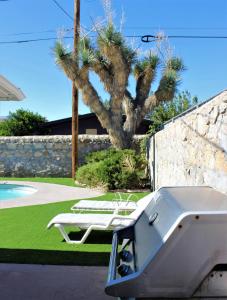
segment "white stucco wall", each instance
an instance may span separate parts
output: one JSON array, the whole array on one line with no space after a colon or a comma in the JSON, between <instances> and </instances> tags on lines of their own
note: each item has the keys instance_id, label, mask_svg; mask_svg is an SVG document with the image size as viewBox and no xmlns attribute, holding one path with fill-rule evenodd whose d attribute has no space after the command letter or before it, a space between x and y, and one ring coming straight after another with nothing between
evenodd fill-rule
<instances>
[{"instance_id":1,"label":"white stucco wall","mask_svg":"<svg viewBox=\"0 0 227 300\"><path fill-rule=\"evenodd\" d=\"M227 193L227 91L224 91L209 101L192 111L168 124L154 136L155 140L155 162L153 162L153 138L150 142L150 166L152 172L152 163L155 167L155 182L156 188L163 186L198 185L209 185L223 192Z\"/></svg>"}]
</instances>

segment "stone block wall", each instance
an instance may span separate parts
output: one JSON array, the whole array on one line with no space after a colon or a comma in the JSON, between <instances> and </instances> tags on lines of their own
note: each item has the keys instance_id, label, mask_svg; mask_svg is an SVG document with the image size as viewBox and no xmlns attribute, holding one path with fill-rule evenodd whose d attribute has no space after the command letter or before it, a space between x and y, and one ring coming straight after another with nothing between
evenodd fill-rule
<instances>
[{"instance_id":1,"label":"stone block wall","mask_svg":"<svg viewBox=\"0 0 227 300\"><path fill-rule=\"evenodd\" d=\"M227 91L224 91L199 107L183 116L176 119L165 125L164 129L158 132L150 141L149 159L151 172L156 188L163 186L198 185L209 185L223 192L227 193Z\"/></svg>"},{"instance_id":2,"label":"stone block wall","mask_svg":"<svg viewBox=\"0 0 227 300\"><path fill-rule=\"evenodd\" d=\"M25 137L0 137L0 176L29 177L46 177L50 176L63 177L67 177L71 176L71 136L29 136ZM79 135L79 163L81 164L84 160L85 155L90 152L109 148L111 145L108 135ZM139 143L143 136L138 136L134 138L134 148L138 148Z\"/></svg>"}]
</instances>

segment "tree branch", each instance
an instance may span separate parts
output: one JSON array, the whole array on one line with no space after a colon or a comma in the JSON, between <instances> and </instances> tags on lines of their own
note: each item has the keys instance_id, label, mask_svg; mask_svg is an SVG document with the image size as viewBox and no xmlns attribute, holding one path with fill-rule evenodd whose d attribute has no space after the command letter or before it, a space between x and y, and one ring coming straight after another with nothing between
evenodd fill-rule
<instances>
[{"instance_id":1,"label":"tree branch","mask_svg":"<svg viewBox=\"0 0 227 300\"><path fill-rule=\"evenodd\" d=\"M145 101L143 106L141 107L140 108L139 117L138 119L139 121L143 119L146 115L149 112L157 106L161 100L160 93L156 92L154 94L148 97Z\"/></svg>"},{"instance_id":2,"label":"tree branch","mask_svg":"<svg viewBox=\"0 0 227 300\"><path fill-rule=\"evenodd\" d=\"M116 97L123 98L124 94L128 81L130 70L129 70L127 62L126 62L120 47L113 45L109 45L111 46L106 46L102 49L104 54L110 62L113 70L113 81L114 89Z\"/></svg>"},{"instance_id":3,"label":"tree branch","mask_svg":"<svg viewBox=\"0 0 227 300\"><path fill-rule=\"evenodd\" d=\"M130 70L126 60L123 54L121 47L113 44L108 45L101 42L100 49L109 62L112 70L112 86L111 95L110 108L113 118L113 122L122 122L122 102L128 82L128 78L130 73Z\"/></svg>"},{"instance_id":4,"label":"tree branch","mask_svg":"<svg viewBox=\"0 0 227 300\"><path fill-rule=\"evenodd\" d=\"M159 105L161 101L168 101L172 100L176 91L177 87L179 83L179 75L178 75L183 69L184 71L184 66L182 60L176 57L172 57L167 61L166 66L161 79L159 83L159 85L155 93L149 97L146 98L141 106L138 106L137 126L145 116L146 114L152 110L155 106Z\"/></svg>"},{"instance_id":5,"label":"tree branch","mask_svg":"<svg viewBox=\"0 0 227 300\"><path fill-rule=\"evenodd\" d=\"M91 108L91 109L97 116L102 126L108 130L111 126L111 121L110 114L108 110L104 105L101 100L96 90L93 86L89 80L88 75L89 68L81 68L79 78L82 80L78 80L78 78L75 78L75 83L80 91L81 91L84 103Z\"/></svg>"},{"instance_id":6,"label":"tree branch","mask_svg":"<svg viewBox=\"0 0 227 300\"><path fill-rule=\"evenodd\" d=\"M150 91L151 85L155 77L155 71L150 68L148 68L138 77L136 87L136 103L137 105L141 105L148 96Z\"/></svg>"},{"instance_id":7,"label":"tree branch","mask_svg":"<svg viewBox=\"0 0 227 300\"><path fill-rule=\"evenodd\" d=\"M152 82L154 81L156 74L156 70L159 64L159 60L158 56L151 53L148 56L141 61L136 64L134 69L134 73L136 80L137 78L136 91L136 105L138 105L142 106L145 100L149 95L150 90Z\"/></svg>"},{"instance_id":8,"label":"tree branch","mask_svg":"<svg viewBox=\"0 0 227 300\"><path fill-rule=\"evenodd\" d=\"M120 48L116 46L110 45L111 46L106 46L102 49L104 54L107 58L111 65L111 67L113 71L112 84L110 104L110 108L112 121L115 124L122 124L122 102L127 84L129 73L128 74L127 69L125 66L125 62L121 52Z\"/></svg>"},{"instance_id":9,"label":"tree branch","mask_svg":"<svg viewBox=\"0 0 227 300\"><path fill-rule=\"evenodd\" d=\"M109 65L109 68L103 64L102 66L100 63L101 62L96 62L92 64L92 68L93 70L99 77L104 86L105 90L111 95L113 95L113 76L111 71L111 67Z\"/></svg>"},{"instance_id":10,"label":"tree branch","mask_svg":"<svg viewBox=\"0 0 227 300\"><path fill-rule=\"evenodd\" d=\"M63 70L67 77L73 81L75 80L75 79L78 75L78 67L76 63L73 59L71 55L69 54L63 54L57 58L57 63L62 70Z\"/></svg>"},{"instance_id":11,"label":"tree branch","mask_svg":"<svg viewBox=\"0 0 227 300\"><path fill-rule=\"evenodd\" d=\"M88 75L89 69L89 65L84 65L79 69L76 63L71 54L66 52L62 45L57 44L55 50L58 64L63 70L69 79L70 79L74 82L77 88L81 91L83 99L85 104L90 107L92 111L96 114L99 120L103 127L107 129L111 128L111 120L109 112L105 107L99 97L97 92L94 88L89 80Z\"/></svg>"},{"instance_id":12,"label":"tree branch","mask_svg":"<svg viewBox=\"0 0 227 300\"><path fill-rule=\"evenodd\" d=\"M131 98L126 96L125 95L123 102L123 107L126 117L126 119L123 127L125 132L129 133L133 132L133 134L135 130L135 126L134 117L135 117L134 110L134 104Z\"/></svg>"},{"instance_id":13,"label":"tree branch","mask_svg":"<svg viewBox=\"0 0 227 300\"><path fill-rule=\"evenodd\" d=\"M141 106L140 106L137 123L141 121L146 115L148 113L152 110L157 106L163 101L168 101L172 100L176 91L176 88L178 84L177 77L177 72L173 70L166 70L166 72L164 72L163 76L161 79L158 87L154 94L146 98L143 105Z\"/></svg>"}]
</instances>

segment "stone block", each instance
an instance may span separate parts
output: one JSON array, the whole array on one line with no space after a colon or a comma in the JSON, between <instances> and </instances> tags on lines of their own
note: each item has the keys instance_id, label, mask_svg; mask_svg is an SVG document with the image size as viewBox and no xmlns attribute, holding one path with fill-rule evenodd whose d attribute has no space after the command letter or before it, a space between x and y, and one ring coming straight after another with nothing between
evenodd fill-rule
<instances>
[{"instance_id":1,"label":"stone block","mask_svg":"<svg viewBox=\"0 0 227 300\"><path fill-rule=\"evenodd\" d=\"M219 114L219 110L218 106L214 106L212 110L209 115L210 122L211 124L215 124L217 120Z\"/></svg>"},{"instance_id":2,"label":"stone block","mask_svg":"<svg viewBox=\"0 0 227 300\"><path fill-rule=\"evenodd\" d=\"M227 153L226 153L223 151L218 151L215 156L215 169L217 169L219 171L225 172L227 175Z\"/></svg>"},{"instance_id":3,"label":"stone block","mask_svg":"<svg viewBox=\"0 0 227 300\"><path fill-rule=\"evenodd\" d=\"M10 150L16 150L17 148L18 147L16 143L8 143L7 145L7 149Z\"/></svg>"},{"instance_id":4,"label":"stone block","mask_svg":"<svg viewBox=\"0 0 227 300\"><path fill-rule=\"evenodd\" d=\"M35 144L34 142L33 147L35 150L40 150L44 148L44 144L40 142L36 143ZM25 144L25 149L30 149L31 147L31 145L29 144Z\"/></svg>"},{"instance_id":5,"label":"stone block","mask_svg":"<svg viewBox=\"0 0 227 300\"><path fill-rule=\"evenodd\" d=\"M33 154L35 158L37 158L42 157L43 153L40 151L35 151L37 152L33 152L35 153Z\"/></svg>"},{"instance_id":6,"label":"stone block","mask_svg":"<svg viewBox=\"0 0 227 300\"><path fill-rule=\"evenodd\" d=\"M213 125L210 125L208 130L207 137L208 140L213 141L217 140L219 128L215 124L211 124Z\"/></svg>"},{"instance_id":7,"label":"stone block","mask_svg":"<svg viewBox=\"0 0 227 300\"><path fill-rule=\"evenodd\" d=\"M227 110L227 103L223 102L224 103L221 103L219 107L219 111L221 114L225 114Z\"/></svg>"},{"instance_id":8,"label":"stone block","mask_svg":"<svg viewBox=\"0 0 227 300\"><path fill-rule=\"evenodd\" d=\"M198 133L202 136L204 136L207 132L209 128L208 123L209 125L209 119L206 115L205 117L201 115L198 115L197 122L197 124L198 128L197 126Z\"/></svg>"}]
</instances>

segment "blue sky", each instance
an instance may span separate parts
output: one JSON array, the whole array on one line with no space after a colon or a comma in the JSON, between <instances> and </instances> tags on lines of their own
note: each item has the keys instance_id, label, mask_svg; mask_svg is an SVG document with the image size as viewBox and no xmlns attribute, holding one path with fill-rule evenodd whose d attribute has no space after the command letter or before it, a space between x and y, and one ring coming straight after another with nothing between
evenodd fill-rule
<instances>
[{"instance_id":1,"label":"blue sky","mask_svg":"<svg viewBox=\"0 0 227 300\"><path fill-rule=\"evenodd\" d=\"M0 102L0 115L8 115L9 111L14 111L21 107L42 114L50 120L68 117L71 115L71 83L55 64L54 56L52 52L54 41L45 41L33 43L17 44L1 44L4 41L10 41L51 37L55 37L60 28L72 28L73 22L56 6L52 0L8 0L0 3L0 74L6 77L16 85L21 88L26 95L26 99L21 102ZM115 14L115 22L119 24L119 17L123 8L125 16L124 31L126 35L154 34L159 30L164 30L167 35L227 35L227 0L222 0L113 0L112 4ZM227 39L217 40L170 39L170 44L174 49L174 53L183 59L187 69L182 75L182 82L178 89L182 90L188 89L192 95L197 95L200 101L204 100L219 92L227 87ZM103 18L104 14L101 0L81 0L81 24L89 29L98 17ZM73 15L73 0L58 0L59 4L71 15ZM90 111L80 100L78 113L83 114ZM138 38L136 41L140 47L145 47ZM99 81L95 77L94 82L99 86ZM70 44L71 40L66 40L66 44ZM104 92L99 88L100 96ZM153 47L150 43L148 47Z\"/></svg>"}]
</instances>

